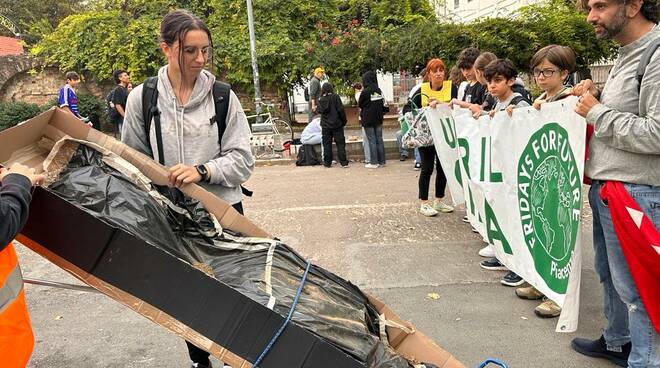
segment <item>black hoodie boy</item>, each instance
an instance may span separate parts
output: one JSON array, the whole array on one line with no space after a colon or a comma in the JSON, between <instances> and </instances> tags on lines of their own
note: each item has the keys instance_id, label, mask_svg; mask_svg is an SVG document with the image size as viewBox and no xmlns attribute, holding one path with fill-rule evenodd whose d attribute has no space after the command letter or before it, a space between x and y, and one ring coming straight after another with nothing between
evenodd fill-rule
<instances>
[{"instance_id":1,"label":"black hoodie boy","mask_svg":"<svg viewBox=\"0 0 660 368\"><path fill-rule=\"evenodd\" d=\"M343 128L347 123L347 119L341 98L334 93L328 93L320 97L319 102L319 106L317 110L321 115L321 128L334 129Z\"/></svg>"},{"instance_id":2,"label":"black hoodie boy","mask_svg":"<svg viewBox=\"0 0 660 368\"><path fill-rule=\"evenodd\" d=\"M360 114L361 120L361 125L364 127L373 127L382 125L384 113L385 112L390 110L384 106L384 100L381 89L378 87L376 73L373 71L367 71L362 77L362 83L364 88L359 97L358 105L361 110Z\"/></svg>"}]
</instances>

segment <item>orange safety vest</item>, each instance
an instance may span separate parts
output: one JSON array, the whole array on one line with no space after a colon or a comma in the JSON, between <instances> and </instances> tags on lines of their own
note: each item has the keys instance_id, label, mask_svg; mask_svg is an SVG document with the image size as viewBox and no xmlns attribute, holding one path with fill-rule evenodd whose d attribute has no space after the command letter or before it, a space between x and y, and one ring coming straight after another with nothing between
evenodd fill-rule
<instances>
[{"instance_id":1,"label":"orange safety vest","mask_svg":"<svg viewBox=\"0 0 660 368\"><path fill-rule=\"evenodd\" d=\"M10 243L4 250L0 251L0 358L3 367L12 368L24 368L28 362L34 346L34 338L26 306L22 276L17 257L13 247Z\"/></svg>"}]
</instances>

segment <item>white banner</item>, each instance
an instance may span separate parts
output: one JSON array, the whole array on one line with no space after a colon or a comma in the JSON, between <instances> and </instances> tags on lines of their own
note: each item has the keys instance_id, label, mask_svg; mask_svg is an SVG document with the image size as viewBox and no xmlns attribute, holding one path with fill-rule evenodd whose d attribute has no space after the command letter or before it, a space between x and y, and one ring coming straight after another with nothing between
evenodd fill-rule
<instances>
[{"instance_id":1,"label":"white banner","mask_svg":"<svg viewBox=\"0 0 660 368\"><path fill-rule=\"evenodd\" d=\"M465 203L468 219L488 243L493 244L497 259L563 308L557 327L557 332L572 332L577 329L581 262L581 232L582 182L584 163L586 122L573 111L576 99L572 97L558 102L544 104L540 111L530 108L515 109L511 118L506 112L497 113L492 119L486 115L476 120L464 109L451 110L446 104L426 111L437 152L448 179L448 186L456 204Z\"/></svg>"}]
</instances>

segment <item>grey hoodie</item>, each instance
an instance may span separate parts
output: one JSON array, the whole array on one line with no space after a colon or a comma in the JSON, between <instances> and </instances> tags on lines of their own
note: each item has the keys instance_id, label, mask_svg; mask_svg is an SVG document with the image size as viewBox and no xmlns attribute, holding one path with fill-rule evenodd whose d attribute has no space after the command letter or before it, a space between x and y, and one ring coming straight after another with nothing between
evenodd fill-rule
<instances>
[{"instance_id":1,"label":"grey hoodie","mask_svg":"<svg viewBox=\"0 0 660 368\"><path fill-rule=\"evenodd\" d=\"M180 163L191 166L205 164L209 169L209 182L200 184L227 202L234 204L242 200L241 184L248 180L255 166L255 160L250 148L250 129L244 112L236 95L231 91L227 117L227 126L221 141L222 152L218 144L218 129L216 124L211 124L211 119L215 114L215 107L212 94L212 87L216 78L206 70L202 71L196 81L189 102L182 106L178 103L167 74L167 65L158 70L158 94L157 106L161 113L160 119L162 128L164 160L165 166L170 167ZM148 155L152 152L156 161L158 154L153 121L150 127L150 134L145 133L142 110L142 93L143 85L138 85L128 96L125 118L122 130L122 142Z\"/></svg>"}]
</instances>

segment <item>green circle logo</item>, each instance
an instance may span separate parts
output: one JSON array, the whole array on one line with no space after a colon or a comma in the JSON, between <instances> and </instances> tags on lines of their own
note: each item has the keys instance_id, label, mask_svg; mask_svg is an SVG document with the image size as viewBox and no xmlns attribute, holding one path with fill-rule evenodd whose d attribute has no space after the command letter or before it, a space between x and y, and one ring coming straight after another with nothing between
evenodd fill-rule
<instances>
[{"instance_id":1,"label":"green circle logo","mask_svg":"<svg viewBox=\"0 0 660 368\"><path fill-rule=\"evenodd\" d=\"M525 242L533 257L536 270L550 288L561 295L566 292L571 268L571 261L579 229L581 203L581 180L566 130L556 123L548 123L532 135L518 162L518 203Z\"/></svg>"}]
</instances>

